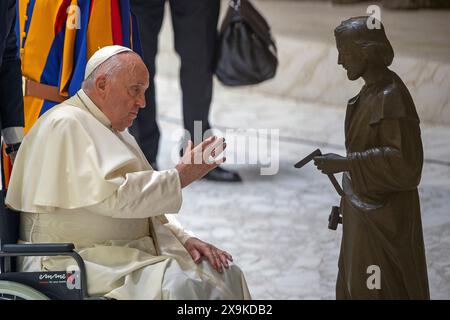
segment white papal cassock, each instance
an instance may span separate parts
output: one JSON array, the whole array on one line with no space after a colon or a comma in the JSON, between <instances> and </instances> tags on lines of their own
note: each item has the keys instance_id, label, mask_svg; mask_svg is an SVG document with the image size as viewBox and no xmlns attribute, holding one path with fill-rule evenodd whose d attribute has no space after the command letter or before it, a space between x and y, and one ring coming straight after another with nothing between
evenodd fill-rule
<instances>
[{"instance_id":1,"label":"white papal cassock","mask_svg":"<svg viewBox=\"0 0 450 320\"><path fill-rule=\"evenodd\" d=\"M77 251L85 260L88 280L88 291L90 295L103 295L118 299L246 299L250 297L243 274L237 266L233 265L222 274L214 270L206 260L196 265L182 244L193 234L183 229L173 216L162 213L177 213L181 207L182 195L178 173L175 169L164 171L153 171L134 139L127 131L118 132L113 129L109 120L81 89L76 95L50 110L37 121L25 138L17 155L6 200L8 206L21 212L21 223L20 238L24 243L65 242L74 243ZM30 257L23 260L21 268L25 271L48 270L64 270L75 263L70 259L59 257Z\"/></svg>"}]
</instances>

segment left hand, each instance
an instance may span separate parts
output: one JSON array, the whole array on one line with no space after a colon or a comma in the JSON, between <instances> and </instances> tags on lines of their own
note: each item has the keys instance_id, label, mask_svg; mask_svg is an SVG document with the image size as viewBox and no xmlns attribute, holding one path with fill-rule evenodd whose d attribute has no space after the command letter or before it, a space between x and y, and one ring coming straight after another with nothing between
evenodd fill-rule
<instances>
[{"instance_id":1,"label":"left hand","mask_svg":"<svg viewBox=\"0 0 450 320\"><path fill-rule=\"evenodd\" d=\"M314 157L314 163L318 169L322 171L322 173L327 174L332 174L350 170L349 167L347 158L333 153L329 153L321 156Z\"/></svg>"},{"instance_id":2,"label":"left hand","mask_svg":"<svg viewBox=\"0 0 450 320\"><path fill-rule=\"evenodd\" d=\"M227 252L219 249L214 246L199 239L194 237L191 237L186 241L184 245L187 250L190 254L195 263L200 263L203 256L207 258L212 267L222 274L223 270L223 267L228 268L230 263L228 261L232 262L233 260L231 255Z\"/></svg>"}]
</instances>

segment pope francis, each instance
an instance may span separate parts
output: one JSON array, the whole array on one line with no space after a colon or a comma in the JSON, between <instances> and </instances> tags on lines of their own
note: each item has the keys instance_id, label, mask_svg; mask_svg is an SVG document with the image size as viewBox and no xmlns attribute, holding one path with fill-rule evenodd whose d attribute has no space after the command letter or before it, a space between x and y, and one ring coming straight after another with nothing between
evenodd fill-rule
<instances>
[{"instance_id":1,"label":"pope francis","mask_svg":"<svg viewBox=\"0 0 450 320\"><path fill-rule=\"evenodd\" d=\"M196 238L192 233L183 229L170 213L178 213L182 202L182 188L199 179L226 159L217 157L226 146L225 140L212 136L194 149L191 142L184 156L174 170L154 171L127 129L145 105L144 93L149 84L149 74L140 57L130 49L119 46L108 46L97 51L88 62L82 87L74 96L48 111L36 122L26 136L17 155L6 200L8 207L21 212L20 240L25 243L72 242L86 263L89 295L105 295L117 299L249 299L250 295L242 272L233 262L230 254ZM21 263L22 271L64 270L74 263L68 257L26 257Z\"/></svg>"}]
</instances>

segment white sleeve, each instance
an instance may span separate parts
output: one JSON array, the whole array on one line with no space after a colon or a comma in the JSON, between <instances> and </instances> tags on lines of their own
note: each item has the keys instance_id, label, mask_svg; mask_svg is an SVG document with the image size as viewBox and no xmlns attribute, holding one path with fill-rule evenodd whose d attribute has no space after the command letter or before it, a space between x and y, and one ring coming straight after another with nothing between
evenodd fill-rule
<instances>
[{"instance_id":1,"label":"white sleeve","mask_svg":"<svg viewBox=\"0 0 450 320\"><path fill-rule=\"evenodd\" d=\"M86 207L87 210L94 213L115 218L132 219L146 218L161 215L167 213L178 213L181 207L182 201L182 197L181 186L178 171L174 169L163 171L155 171L151 170L129 173L125 174L125 180L113 194L101 202L91 206Z\"/></svg>"},{"instance_id":2,"label":"white sleeve","mask_svg":"<svg viewBox=\"0 0 450 320\"><path fill-rule=\"evenodd\" d=\"M184 245L187 240L192 237L197 237L194 233L188 230L184 229L180 223L176 218L174 215L168 214L170 215L166 215L166 217L168 221L164 226L168 227L178 240Z\"/></svg>"}]
</instances>

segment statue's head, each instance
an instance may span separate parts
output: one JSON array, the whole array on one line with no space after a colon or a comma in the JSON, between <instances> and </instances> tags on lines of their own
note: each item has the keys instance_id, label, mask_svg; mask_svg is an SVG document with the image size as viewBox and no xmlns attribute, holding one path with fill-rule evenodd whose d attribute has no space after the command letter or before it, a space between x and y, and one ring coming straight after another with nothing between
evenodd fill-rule
<instances>
[{"instance_id":1,"label":"statue's head","mask_svg":"<svg viewBox=\"0 0 450 320\"><path fill-rule=\"evenodd\" d=\"M394 53L391 45L386 36L384 28L381 22L376 21L379 28L370 29L367 25L375 27L371 20L367 23L368 19L374 19L373 17L365 16L353 17L343 22L334 30L339 57L338 58L338 64L342 65L347 71L347 75L350 80L356 80L366 73L370 66L375 67L383 67L387 68L393 61Z\"/></svg>"}]
</instances>

